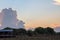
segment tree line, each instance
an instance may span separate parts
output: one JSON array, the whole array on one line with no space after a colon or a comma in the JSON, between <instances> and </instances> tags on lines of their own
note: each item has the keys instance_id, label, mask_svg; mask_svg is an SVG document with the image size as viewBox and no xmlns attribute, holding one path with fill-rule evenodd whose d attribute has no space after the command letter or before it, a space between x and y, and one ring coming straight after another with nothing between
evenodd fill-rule
<instances>
[{"instance_id":1,"label":"tree line","mask_svg":"<svg viewBox=\"0 0 60 40\"><path fill-rule=\"evenodd\" d=\"M7 27L7 28L2 29L5 30L13 30L12 34L13 32L13 35L25 35L30 36L43 34L53 35L57 34L54 30L53 28L48 27L46 28L38 27L33 30L27 30L22 28L16 29ZM58 34L60 34L59 32Z\"/></svg>"}]
</instances>

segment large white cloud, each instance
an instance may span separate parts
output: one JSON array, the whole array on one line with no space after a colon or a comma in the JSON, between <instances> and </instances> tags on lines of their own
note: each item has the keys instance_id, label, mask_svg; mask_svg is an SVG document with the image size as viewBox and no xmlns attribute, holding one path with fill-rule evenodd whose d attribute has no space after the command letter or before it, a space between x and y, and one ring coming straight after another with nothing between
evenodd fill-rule
<instances>
[{"instance_id":1,"label":"large white cloud","mask_svg":"<svg viewBox=\"0 0 60 40\"><path fill-rule=\"evenodd\" d=\"M17 14L16 10L11 9L13 8L7 8L9 9L6 8L4 9L0 12L0 26L1 24L0 29L2 29L7 27L16 28L24 28L24 22L21 20L17 19Z\"/></svg>"},{"instance_id":2,"label":"large white cloud","mask_svg":"<svg viewBox=\"0 0 60 40\"><path fill-rule=\"evenodd\" d=\"M52 0L55 2L52 4L59 5L60 5L60 0Z\"/></svg>"}]
</instances>

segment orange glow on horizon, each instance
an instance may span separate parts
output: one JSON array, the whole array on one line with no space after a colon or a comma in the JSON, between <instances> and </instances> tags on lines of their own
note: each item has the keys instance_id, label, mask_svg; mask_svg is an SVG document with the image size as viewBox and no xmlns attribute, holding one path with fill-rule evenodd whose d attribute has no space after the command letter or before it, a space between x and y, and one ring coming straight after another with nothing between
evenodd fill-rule
<instances>
[{"instance_id":1,"label":"orange glow on horizon","mask_svg":"<svg viewBox=\"0 0 60 40\"><path fill-rule=\"evenodd\" d=\"M46 28L44 27L49 27L53 28L57 26L60 26L60 24L56 23L52 23L41 21L29 21L31 22L27 22L25 25L25 28L32 28L41 27Z\"/></svg>"},{"instance_id":2,"label":"orange glow on horizon","mask_svg":"<svg viewBox=\"0 0 60 40\"><path fill-rule=\"evenodd\" d=\"M25 27L26 29L31 28L42 27L46 28L44 27L48 27L55 28L56 26L60 26L60 19L56 18L56 19L52 17L52 18L40 19L26 19L24 18L26 17L22 18L25 23ZM20 19L19 17L18 19Z\"/></svg>"}]
</instances>

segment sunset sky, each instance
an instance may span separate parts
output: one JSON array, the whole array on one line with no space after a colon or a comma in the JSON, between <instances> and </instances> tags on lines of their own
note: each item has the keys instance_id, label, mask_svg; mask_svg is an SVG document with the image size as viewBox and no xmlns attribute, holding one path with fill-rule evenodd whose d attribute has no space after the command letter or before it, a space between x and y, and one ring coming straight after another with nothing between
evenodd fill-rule
<instances>
[{"instance_id":1,"label":"sunset sky","mask_svg":"<svg viewBox=\"0 0 60 40\"><path fill-rule=\"evenodd\" d=\"M53 27L60 26L60 0L0 0L0 11L5 8L11 8L17 11L17 17L19 20L23 20L25 23L25 28L33 28L41 26L42 27L48 27L46 26Z\"/></svg>"}]
</instances>

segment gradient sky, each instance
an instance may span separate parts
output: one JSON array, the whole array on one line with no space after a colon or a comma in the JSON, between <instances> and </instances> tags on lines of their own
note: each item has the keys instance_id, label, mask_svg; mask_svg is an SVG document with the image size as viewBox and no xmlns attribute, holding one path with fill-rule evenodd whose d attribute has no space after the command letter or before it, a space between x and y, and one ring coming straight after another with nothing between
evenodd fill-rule
<instances>
[{"instance_id":1,"label":"gradient sky","mask_svg":"<svg viewBox=\"0 0 60 40\"><path fill-rule=\"evenodd\" d=\"M42 27L47 27L48 26L53 27L60 26L60 0L0 0L0 10L1 10L5 8L14 8L12 9L17 10L17 13L18 17L16 17L20 20L23 20L25 23L25 28L31 28L32 27L33 28L41 26Z\"/></svg>"}]
</instances>

